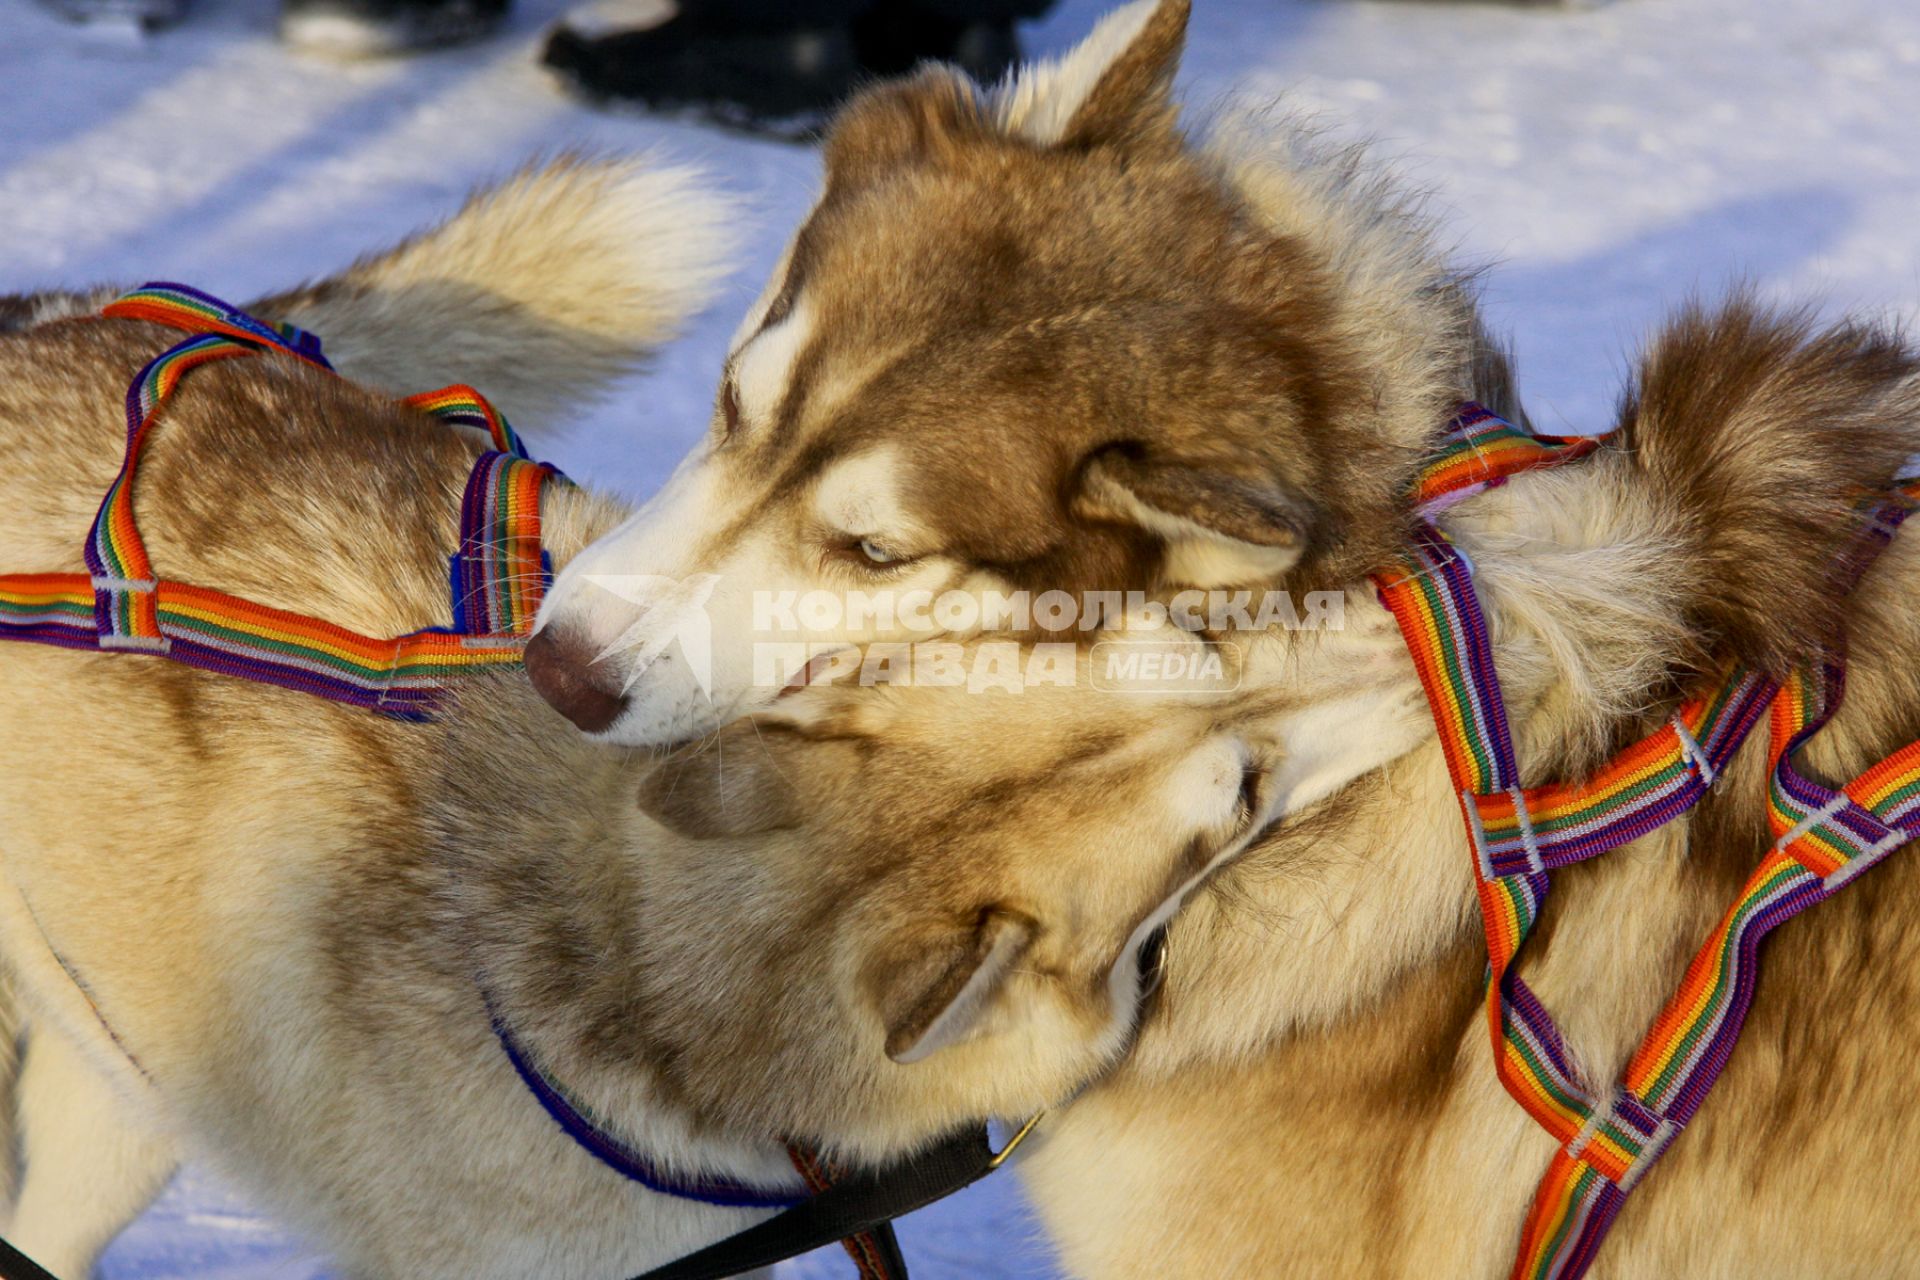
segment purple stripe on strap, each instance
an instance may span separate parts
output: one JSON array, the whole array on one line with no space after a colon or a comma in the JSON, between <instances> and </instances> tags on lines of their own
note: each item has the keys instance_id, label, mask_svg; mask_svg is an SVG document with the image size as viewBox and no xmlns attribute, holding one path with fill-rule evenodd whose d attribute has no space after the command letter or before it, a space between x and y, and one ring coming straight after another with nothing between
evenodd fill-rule
<instances>
[{"instance_id":1,"label":"purple stripe on strap","mask_svg":"<svg viewBox=\"0 0 1920 1280\"><path fill-rule=\"evenodd\" d=\"M810 1198L805 1192L767 1190L721 1176L704 1176L685 1179L674 1177L619 1139L596 1127L537 1069L512 1036L482 988L482 996L488 1007L493 1031L522 1082L564 1132L593 1157L630 1180L659 1193L723 1207L776 1209L790 1207Z\"/></svg>"}]
</instances>

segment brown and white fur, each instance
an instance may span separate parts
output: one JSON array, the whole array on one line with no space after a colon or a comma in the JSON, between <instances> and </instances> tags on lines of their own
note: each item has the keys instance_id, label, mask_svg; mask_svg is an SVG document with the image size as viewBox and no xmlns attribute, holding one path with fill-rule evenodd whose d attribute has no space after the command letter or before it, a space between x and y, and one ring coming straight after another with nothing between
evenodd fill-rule
<instances>
[{"instance_id":1,"label":"brown and white fur","mask_svg":"<svg viewBox=\"0 0 1920 1280\"><path fill-rule=\"evenodd\" d=\"M982 904L982 950L1063 875L1073 907L1032 932L1057 946L1062 927L1111 947L1172 914L1166 988L1122 1068L1043 1124L1023 1171L1069 1271L1076 1276L1487 1276L1503 1274L1552 1143L1494 1082L1480 998L1484 957L1457 804L1404 642L1364 581L1351 584L1344 630L1238 640L1244 689L1205 699L1055 687L993 697L954 687L811 688L671 759L669 820L733 857L716 836L779 825L827 795L791 783L833 747L857 760L846 783L878 814L879 844L851 839L822 864L826 894L909 917L933 857ZM1827 594L1823 580L1859 489L1885 485L1920 443L1920 355L1870 326L1820 328L1742 300L1682 314L1651 341L1615 437L1586 462L1521 478L1448 511L1443 523L1474 560L1527 782L1578 776L1670 715L1678 700L1735 656L1778 672L1845 644L1849 700L1803 764L1843 779L1920 734L1916 543L1899 540L1847 601ZM1629 1205L1596 1275L1894 1276L1920 1244L1920 1200L1892 1171L1920 1128L1906 1103L1920 1040L1920 981L1903 942L1920 923L1920 863L1908 851L1777 935L1747 1035L1719 1091ZM1555 1010L1595 1083L1611 1080L1769 840L1764 814L1764 736L1756 735L1694 814L1601 860L1563 872L1524 973ZM934 1052L905 1054L915 1070L951 1062L994 1074L1017 1069L1000 1040L1033 1018L1027 989L995 982L991 964ZM1181 843L1182 828L1239 772L1238 836ZM1143 918L1137 889L1111 898L1112 882L1154 872L1167 895ZM768 867L747 847L740 894ZM1814 1184L1833 1192L1816 1215L1800 1203Z\"/></svg>"},{"instance_id":2,"label":"brown and white fur","mask_svg":"<svg viewBox=\"0 0 1920 1280\"><path fill-rule=\"evenodd\" d=\"M0 952L6 1028L20 1028L25 1054L0 1110L23 1158L0 1232L59 1275L76 1279L188 1153L212 1162L358 1277L620 1277L751 1222L752 1216L642 1191L572 1145L526 1091L494 1038L481 986L531 1055L606 1124L666 1167L789 1182L785 1138L868 1159L896 1153L983 1115L1026 1112L1066 1093L1125 1046L1142 993L1130 948L1194 867L1243 846L1256 820L1242 796L1247 747L1216 734L1207 716L1168 717L1131 703L1140 758L1104 764L1156 799L1159 857L1108 869L1102 831L1063 842L1054 805L1086 802L1033 787L1032 802L962 803L981 774L972 744L885 747L848 731L769 729L761 760L779 776L741 802L689 806L688 798L741 777L719 748L671 764L595 746L543 706L521 676L482 682L434 724L411 724L158 660L8 643L0 653ZM383 635L441 619L459 492L480 447L365 388L289 361L260 357L196 371L170 402L137 481L143 532L162 572ZM462 373L522 413L594 389L660 339L712 276L723 209L675 171L563 161L480 198L446 226L336 279L256 306L327 335L342 370L408 386ZM0 417L16 434L0 489L0 568L69 572L122 447L116 407L136 369L178 335L150 324L79 318L90 294L20 303L43 322L0 334ZM546 541L560 564L626 513L603 496L556 486L546 494ZM955 814L1000 813L1002 833L941 840L937 819L904 843L898 812L929 789L956 797Z\"/></svg>"},{"instance_id":3,"label":"brown and white fur","mask_svg":"<svg viewBox=\"0 0 1920 1280\"><path fill-rule=\"evenodd\" d=\"M478 957L512 1022L573 1089L649 1143L734 1169L776 1167L776 1134L879 1157L978 1115L1041 1106L1112 1066L1134 1030L1133 947L1179 903L1168 990L1123 1073L1047 1122L1029 1177L1070 1268L1080 1275L1482 1275L1500 1271L1549 1144L1494 1086L1475 1006L1480 966L1463 838L1411 667L1361 577L1401 534L1393 497L1452 396L1512 408L1502 363L1476 338L1470 303L1411 218L1350 162L1255 124L1206 161L1341 299L1300 348L1368 372L1352 424L1366 467L1301 427L1263 479L1297 465L1293 577L1351 586L1346 630L1243 640L1248 695L1184 700L1046 687L993 699L953 688L810 689L658 766L591 745L509 680L426 733L161 664L28 650L6 659L8 752L46 763L44 788L7 792L2 857L116 1030L162 1085L151 1102L44 953L30 1010L124 1088L119 1115L161 1116L373 1274L595 1274L604 1262L662 1257L722 1223L629 1225L646 1203L556 1136L491 1047L470 972ZM1446 518L1479 567L1529 780L1578 773L1650 725L1724 655L1783 669L1845 634L1852 657L1851 700L1810 764L1843 776L1920 732L1912 542L1898 543L1848 603L1823 597L1818 584L1855 486L1881 484L1920 440L1911 353L1871 329L1818 332L1744 304L1679 323L1653 341L1619 439L1591 461L1481 495ZM1892 1170L1918 1137L1907 1098L1920 1001L1899 946L1915 925L1916 872L1899 857L1778 937L1748 1042L1719 1094L1636 1198L1605 1261L1617 1276L1898 1274L1920 1215ZM1754 747L1693 819L1563 877L1528 972L1598 1076L1611 1074L1765 839ZM377 514L343 506L337 539L377 524L402 530L383 587L363 593L369 564L306 530L282 561L314 560L313 581L250 573L258 558L222 544L179 467L154 541L192 575L377 630L435 608L461 456L447 455L430 513L395 492ZM386 409L312 375L234 368L205 375L203 414L231 431L271 417L290 378L305 413L378 434ZM1257 542L1135 515L1099 535L1154 560L1268 572ZM27 492L65 491L81 528L111 468L110 428L91 419ZM85 399L110 398L159 335L96 329L121 347L68 354ZM1056 82L1099 85L1161 21L1136 10ZM210 755L192 770L154 770L128 736ZM615 516L573 514L555 508L562 558ZM431 1207L394 1220L358 1179L372 1165L381 1193ZM245 454L205 482L248 492ZM22 341L76 343L83 327L54 325ZM118 1120L129 1167L151 1148ZM1141 364L1190 353L1142 346ZM132 777L147 807L123 812Z\"/></svg>"},{"instance_id":4,"label":"brown and white fur","mask_svg":"<svg viewBox=\"0 0 1920 1280\"><path fill-rule=\"evenodd\" d=\"M848 539L870 537L939 584L1044 569L1054 586L1203 582L1345 583L1346 631L1241 639L1251 696L1214 707L1215 732L1247 748L1280 822L1246 856L1208 881L1173 927L1167 997L1124 1073L1048 1122L1027 1173L1070 1271L1081 1276L1486 1276L1504 1271L1551 1143L1495 1084L1478 1004L1482 957L1457 806L1402 642L1363 580L1405 531L1395 500L1452 401L1469 396L1518 414L1500 356L1480 337L1470 293L1394 189L1284 120L1237 119L1197 149L1172 133L1164 98L1184 5L1124 9L1059 67L1032 73L984 104L939 75L879 92L851 110L830 142L827 193L737 347L710 443L675 482L715 517L668 496L576 562L603 572L732 572L775 586L866 582ZM1910 531L1845 602L1825 591L1824 574L1858 489L1885 485L1920 444L1920 383L1912 350L1869 325L1820 326L1742 299L1685 312L1651 339L1612 440L1594 459L1474 498L1445 521L1476 562L1528 780L1578 776L1651 727L1732 657L1781 673L1845 640L1850 699L1806 764L1841 779L1920 734L1920 615L1912 606L1920 558ZM1777 936L1746 1040L1715 1097L1626 1211L1596 1276L1887 1276L1909 1271L1920 1242L1920 1199L1897 1171L1920 1134L1911 1096L1920 1041L1920 974L1903 943L1920 924L1920 872L1908 852ZM1611 1079L1765 845L1762 741L1755 739L1693 816L1564 875L1525 968L1597 1082ZM1096 831L1115 868L1165 860L1158 792L1113 783L1130 766L1157 777L1176 738L1132 757L1126 715L1086 698L1063 730L1059 697L1014 698L968 713L963 690L846 693L889 741L974 725L980 770L1056 796L1045 803L1008 781L981 794L1053 807L1076 846ZM642 675L609 738L665 741L758 705L752 692L703 707ZM588 657L634 616L581 586L553 600L548 623L581 628ZM1103 455L1102 414L1128 447Z\"/></svg>"},{"instance_id":5,"label":"brown and white fur","mask_svg":"<svg viewBox=\"0 0 1920 1280\"><path fill-rule=\"evenodd\" d=\"M1509 1267L1521 1219L1554 1145L1495 1083L1479 997L1484 957L1456 801L1394 627L1357 588L1344 635L1314 637L1311 653L1266 658L1273 689L1346 647L1401 665L1400 694L1322 725L1369 766L1322 803L1291 814L1191 903L1172 930L1166 995L1126 1072L1061 1115L1027 1166L1031 1189L1072 1273L1085 1276L1494 1276ZM1806 764L1841 780L1920 734L1920 617L1913 607L1920 549L1898 541L1850 602L1826 594L1821 579L1855 487L1882 486L1920 441L1914 353L1868 328L1825 331L1739 303L1677 320L1652 342L1618 437L1589 463L1516 481L1449 513L1446 526L1474 558L1528 781L1576 777L1652 726L1730 654L1780 671L1846 637L1850 698ZM1920 922L1920 867L1907 850L1857 888L1776 934L1749 1029L1719 1090L1625 1211L1595 1276L1881 1276L1903 1274L1920 1242L1920 1196L1889 1173L1920 1128L1906 1103L1920 1041L1920 971L1903 941ZM1764 742L1758 734L1695 814L1601 860L1563 873L1523 973L1561 1021L1595 1083L1610 1082L1770 839L1764 820ZM1816 1212L1801 1199L1814 1184L1831 1193Z\"/></svg>"},{"instance_id":6,"label":"brown and white fur","mask_svg":"<svg viewBox=\"0 0 1920 1280\"><path fill-rule=\"evenodd\" d=\"M352 1049L364 1053L415 1028L424 1064L447 1052L430 988L354 962L348 939L399 906L408 869L367 850L379 842L418 846L422 734L183 670L6 643L0 650L0 862L5 871L0 950L8 975L7 1026L24 1025L24 1062L8 1075L5 1120L7 1235L56 1274L75 1277L164 1181L183 1151L254 1139L285 1167L315 1161L305 1202L311 1223L358 1213L324 1182L361 1180L376 1198L417 1177L430 1197L499 1166L482 1133L480 1155L402 1174L406 1160L365 1163L354 1106L402 1131L433 1132L436 1106L338 1098L351 1068L327 1047L339 1038L320 1005L366 983L387 997L356 1020L390 1024ZM397 393L442 385L483 364L501 408L527 422L589 398L666 337L705 296L722 267L728 210L688 172L660 166L566 160L515 176L433 231L319 284L258 304L259 311L321 331L339 368ZM261 358L235 378L195 375L170 413L137 489L143 525L164 570L381 634L433 618L434 547L451 533L450 493L474 443L418 422L359 387ZM72 569L101 481L115 469L111 405L136 367L179 337L157 327L86 319L114 289L12 299L0 354L11 380L0 415L11 427L0 558L8 573ZM405 1195L339 1245L360 1271L431 1272L452 1234ZM553 531L562 548L608 518L605 503L569 494L557 501ZM638 1213L639 1223L666 1221L663 1240L695 1239L717 1219L671 1207ZM309 492L288 492L285 467L305 464ZM419 948L398 916L387 915L396 948ZM103 1022L54 954L88 982Z\"/></svg>"},{"instance_id":7,"label":"brown and white fur","mask_svg":"<svg viewBox=\"0 0 1920 1280\"><path fill-rule=\"evenodd\" d=\"M992 93L938 68L874 90L844 109L826 142L824 193L735 337L709 435L659 495L576 562L549 597L530 665L555 704L608 741L659 745L695 737L773 700L779 690L752 679L755 593L943 590L1063 592L1257 585L1282 573L1339 583L1364 570L1391 546L1400 484L1431 430L1468 391L1461 374L1479 341L1464 279L1425 250L1403 208L1370 204L1369 179L1337 157L1306 170L1261 163L1268 130L1251 120L1196 148L1180 132L1169 92L1188 6L1147 0L1119 9L1061 63L1032 66ZM647 606L596 581L634 575L717 578L705 605L717 632L710 689L654 642ZM808 635L820 645L900 638L879 628L846 626Z\"/></svg>"}]
</instances>

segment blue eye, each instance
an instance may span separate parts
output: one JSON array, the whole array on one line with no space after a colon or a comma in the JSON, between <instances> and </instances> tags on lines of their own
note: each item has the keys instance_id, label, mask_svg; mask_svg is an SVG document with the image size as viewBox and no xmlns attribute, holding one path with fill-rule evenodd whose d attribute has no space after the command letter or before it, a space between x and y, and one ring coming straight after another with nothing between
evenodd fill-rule
<instances>
[{"instance_id":1,"label":"blue eye","mask_svg":"<svg viewBox=\"0 0 1920 1280\"><path fill-rule=\"evenodd\" d=\"M877 565L889 565L901 562L906 558L887 549L869 538L861 538L857 544L858 550L871 563Z\"/></svg>"}]
</instances>

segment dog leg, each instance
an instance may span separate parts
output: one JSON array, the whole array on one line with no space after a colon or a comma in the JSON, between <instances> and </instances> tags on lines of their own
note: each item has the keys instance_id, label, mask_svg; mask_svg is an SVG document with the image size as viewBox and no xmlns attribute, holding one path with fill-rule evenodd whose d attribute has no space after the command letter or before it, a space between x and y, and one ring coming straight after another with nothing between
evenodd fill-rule
<instances>
[{"instance_id":1,"label":"dog leg","mask_svg":"<svg viewBox=\"0 0 1920 1280\"><path fill-rule=\"evenodd\" d=\"M66 1039L38 1025L29 1028L18 1094L22 1136L23 1176L8 1235L13 1244L63 1280L85 1280L102 1250L153 1200L177 1165L172 1143L127 1117L127 1104Z\"/></svg>"}]
</instances>

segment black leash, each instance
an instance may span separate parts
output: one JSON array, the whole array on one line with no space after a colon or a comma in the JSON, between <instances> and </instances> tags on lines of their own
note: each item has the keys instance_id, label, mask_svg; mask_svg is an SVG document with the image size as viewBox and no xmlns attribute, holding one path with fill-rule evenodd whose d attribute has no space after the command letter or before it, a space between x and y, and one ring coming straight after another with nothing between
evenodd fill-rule
<instances>
[{"instance_id":1,"label":"black leash","mask_svg":"<svg viewBox=\"0 0 1920 1280\"><path fill-rule=\"evenodd\" d=\"M907 1280L908 1272L891 1221L876 1224L860 1232L872 1252L871 1257L858 1260L863 1275L872 1274L884 1280ZM0 1280L59 1280L1 1237L0 1237ZM779 1246L783 1251L767 1261L782 1261L819 1246L841 1240L840 1236L827 1236L815 1241ZM678 1268L742 1239L736 1235L716 1247L680 1260L648 1275L679 1275ZM738 1274L731 1269L699 1273L719 1277ZM763 1263L747 1263L740 1269L749 1270ZM764 1225L772 1226L781 1219L775 1219Z\"/></svg>"},{"instance_id":2,"label":"black leash","mask_svg":"<svg viewBox=\"0 0 1920 1280\"><path fill-rule=\"evenodd\" d=\"M987 1128L965 1130L908 1159L883 1168L850 1174L815 1196L755 1226L649 1272L635 1280L722 1280L858 1236L871 1248L871 1256L858 1259L862 1272L889 1280L907 1280L907 1267L891 1224L894 1219L952 1195L998 1168L1033 1127L1032 1121L998 1152L993 1151ZM0 1238L0 1280L54 1280L58 1279Z\"/></svg>"},{"instance_id":3,"label":"black leash","mask_svg":"<svg viewBox=\"0 0 1920 1280\"><path fill-rule=\"evenodd\" d=\"M954 1194L998 1168L1032 1128L1031 1121L1000 1152L994 1152L986 1128L963 1130L918 1155L882 1168L850 1174L816 1196L742 1232L644 1274L634 1280L724 1280L866 1232L884 1239L892 1247L893 1276L904 1277L907 1272L889 1224L896 1218Z\"/></svg>"},{"instance_id":4,"label":"black leash","mask_svg":"<svg viewBox=\"0 0 1920 1280\"><path fill-rule=\"evenodd\" d=\"M54 1276L11 1245L4 1238L0 1238L0 1280L58 1280Z\"/></svg>"},{"instance_id":5,"label":"black leash","mask_svg":"<svg viewBox=\"0 0 1920 1280\"><path fill-rule=\"evenodd\" d=\"M855 1258L863 1277L871 1276L878 1280L908 1280L907 1266L892 1225L888 1219L859 1230L861 1249ZM58 1279L0 1236L0 1280L58 1280ZM781 1261L823 1245L843 1240L835 1234L815 1239L792 1236L796 1243L788 1243L784 1234L776 1247L782 1250L767 1261ZM693 1262L740 1240L742 1236L735 1236L710 1249L675 1262L648 1275L678 1275L680 1266ZM717 1277L737 1274L732 1269L700 1273ZM928 1203L948 1193L936 1192L921 1203ZM741 1270L749 1270L764 1263L743 1264ZM773 1226L782 1219L774 1219L764 1225Z\"/></svg>"}]
</instances>

